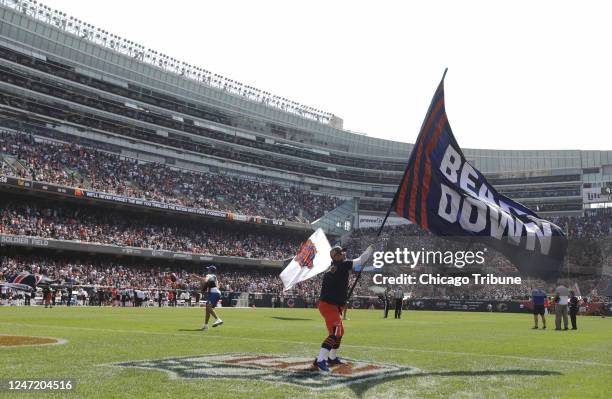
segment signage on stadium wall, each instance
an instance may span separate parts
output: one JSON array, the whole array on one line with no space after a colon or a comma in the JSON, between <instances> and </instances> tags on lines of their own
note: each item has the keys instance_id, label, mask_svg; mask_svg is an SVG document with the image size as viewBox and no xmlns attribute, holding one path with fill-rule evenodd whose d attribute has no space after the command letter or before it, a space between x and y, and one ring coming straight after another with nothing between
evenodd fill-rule
<instances>
[{"instance_id":1,"label":"signage on stadium wall","mask_svg":"<svg viewBox=\"0 0 612 399\"><path fill-rule=\"evenodd\" d=\"M142 254L142 252L140 249L128 248L123 248L122 247L121 252L125 254L136 255Z\"/></svg>"},{"instance_id":2,"label":"signage on stadium wall","mask_svg":"<svg viewBox=\"0 0 612 399\"><path fill-rule=\"evenodd\" d=\"M597 316L605 314L612 310L612 304L608 305L611 309L607 309L605 304L601 302L591 302L585 303L581 301L579 308L578 314L588 316ZM533 303L527 300L521 302L521 305L530 312L534 311L533 310ZM554 315L554 304L551 304L550 308L548 308L549 313Z\"/></svg>"},{"instance_id":3,"label":"signage on stadium wall","mask_svg":"<svg viewBox=\"0 0 612 399\"><path fill-rule=\"evenodd\" d=\"M360 214L358 221L358 228L374 228L380 227L385 216L369 215L364 215ZM411 223L408 219L397 217L390 216L386 221L385 226L397 226L406 225Z\"/></svg>"},{"instance_id":4,"label":"signage on stadium wall","mask_svg":"<svg viewBox=\"0 0 612 399\"><path fill-rule=\"evenodd\" d=\"M33 247L49 247L49 240L31 237L16 236L8 235L0 235L0 243L8 245L28 246Z\"/></svg>"},{"instance_id":5,"label":"signage on stadium wall","mask_svg":"<svg viewBox=\"0 0 612 399\"><path fill-rule=\"evenodd\" d=\"M221 264L264 266L282 268L283 261L275 261L225 256L203 255L179 252L156 250L145 248L124 247L113 245L80 242L67 240L45 239L35 237L0 234L0 244L5 245L28 247L42 247L51 249L81 252L105 254L118 255L126 255L145 258L169 259L197 262L203 262Z\"/></svg>"},{"instance_id":6,"label":"signage on stadium wall","mask_svg":"<svg viewBox=\"0 0 612 399\"><path fill-rule=\"evenodd\" d=\"M31 183L30 181L19 178L10 177L6 176L0 176L0 184L6 185L23 188L31 188Z\"/></svg>"},{"instance_id":7,"label":"signage on stadium wall","mask_svg":"<svg viewBox=\"0 0 612 399\"><path fill-rule=\"evenodd\" d=\"M279 226L285 226L284 220L272 219L259 216L251 216L216 210L205 209L146 200L139 198L126 197L120 195L62 186L41 182L32 181L24 179L0 175L0 185L4 185L24 189L32 189L57 194L73 196L77 198L100 200L145 207L205 216L233 221Z\"/></svg>"},{"instance_id":8,"label":"signage on stadium wall","mask_svg":"<svg viewBox=\"0 0 612 399\"><path fill-rule=\"evenodd\" d=\"M352 299L350 304L351 308L356 309L383 309L383 303L378 297L364 296L357 296Z\"/></svg>"},{"instance_id":9,"label":"signage on stadium wall","mask_svg":"<svg viewBox=\"0 0 612 399\"><path fill-rule=\"evenodd\" d=\"M228 214L222 211L204 209L202 208L195 208L172 204L146 200L138 198L126 197L118 195L86 190L82 190L84 198L97 199L140 206L188 213L221 218L227 218Z\"/></svg>"},{"instance_id":10,"label":"signage on stadium wall","mask_svg":"<svg viewBox=\"0 0 612 399\"><path fill-rule=\"evenodd\" d=\"M490 303L493 312L514 313L532 313L534 304L530 301L501 301L493 300L489 301L485 300L459 299L415 299L408 301L408 309L415 310L452 310L468 312L489 312L488 308ZM580 307L579 313L583 315L598 315L602 313L603 303L589 303Z\"/></svg>"},{"instance_id":11,"label":"signage on stadium wall","mask_svg":"<svg viewBox=\"0 0 612 399\"><path fill-rule=\"evenodd\" d=\"M39 182L32 182L32 188L35 189L43 191L53 192L63 194L75 195L75 189L72 188L53 185Z\"/></svg>"},{"instance_id":12,"label":"signage on stadium wall","mask_svg":"<svg viewBox=\"0 0 612 399\"><path fill-rule=\"evenodd\" d=\"M188 207L185 206L140 199L86 190L82 190L84 198L100 199L103 200L153 208L168 210L217 218L233 221L238 221L259 224L281 226L285 225L285 221L274 219L270 219L258 216L251 216L222 211L202 208Z\"/></svg>"},{"instance_id":13,"label":"signage on stadium wall","mask_svg":"<svg viewBox=\"0 0 612 399\"><path fill-rule=\"evenodd\" d=\"M583 201L586 205L586 203L602 203L612 201L612 193L607 195L605 188L599 187L592 187L590 188L583 188Z\"/></svg>"},{"instance_id":14,"label":"signage on stadium wall","mask_svg":"<svg viewBox=\"0 0 612 399\"><path fill-rule=\"evenodd\" d=\"M491 311L495 312L514 313L519 313L530 312L523 302L517 301L481 300L458 300L436 299L414 299L407 302L408 309L413 310L429 310L452 311L468 311L485 312L489 311L489 303L491 306Z\"/></svg>"}]
</instances>

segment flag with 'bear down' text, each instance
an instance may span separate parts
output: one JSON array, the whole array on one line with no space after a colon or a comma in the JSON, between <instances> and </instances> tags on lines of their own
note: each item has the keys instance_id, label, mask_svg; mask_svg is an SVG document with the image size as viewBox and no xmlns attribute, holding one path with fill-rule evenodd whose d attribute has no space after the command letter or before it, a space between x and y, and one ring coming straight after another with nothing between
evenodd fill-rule
<instances>
[{"instance_id":1,"label":"flag with 'bear down' text","mask_svg":"<svg viewBox=\"0 0 612 399\"><path fill-rule=\"evenodd\" d=\"M560 273L567 248L567 240L561 228L553 223L542 218L528 208L498 193L472 164L467 161L452 132L445 110L443 77L434 96L409 159L407 168L394 198L392 208L399 215L410 220L436 235L451 239L482 243L503 253L522 272L528 275L552 280Z\"/></svg>"}]
</instances>

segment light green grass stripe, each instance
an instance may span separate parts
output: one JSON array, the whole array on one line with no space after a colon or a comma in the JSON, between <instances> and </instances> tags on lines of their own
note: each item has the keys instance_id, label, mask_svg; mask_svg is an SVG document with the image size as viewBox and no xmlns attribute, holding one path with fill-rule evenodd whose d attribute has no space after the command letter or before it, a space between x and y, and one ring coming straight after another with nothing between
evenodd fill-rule
<instances>
[{"instance_id":1,"label":"light green grass stripe","mask_svg":"<svg viewBox=\"0 0 612 399\"><path fill-rule=\"evenodd\" d=\"M544 358L538 358L510 355L501 355L481 353L446 351L380 346L372 346L349 344L343 344L343 347L368 350L375 350L396 351L426 353L454 356L471 356L515 360L533 362L547 362L573 364L579 365L599 367L612 367L612 364L596 362L575 360ZM9 325L25 327L40 327L70 330L76 330L131 334L136 333L148 335L153 335L187 337L204 337L206 333L198 334L160 332L136 330L104 329L96 328L62 326L42 324L8 323L4 322L0 325ZM239 336L222 336L216 335L213 339L241 340L262 342L306 345L319 346L319 342L309 342L259 338Z\"/></svg>"}]
</instances>

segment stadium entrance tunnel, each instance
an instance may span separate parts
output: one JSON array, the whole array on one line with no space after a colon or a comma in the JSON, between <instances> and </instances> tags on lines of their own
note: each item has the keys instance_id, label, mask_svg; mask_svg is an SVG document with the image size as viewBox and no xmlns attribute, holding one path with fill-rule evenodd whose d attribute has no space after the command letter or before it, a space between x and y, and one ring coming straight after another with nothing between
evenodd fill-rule
<instances>
[{"instance_id":1,"label":"stadium entrance tunnel","mask_svg":"<svg viewBox=\"0 0 612 399\"><path fill-rule=\"evenodd\" d=\"M4 335L0 335L0 348L5 347L33 346L44 345L52 345L63 344L67 341L60 339L47 337L25 336Z\"/></svg>"}]
</instances>

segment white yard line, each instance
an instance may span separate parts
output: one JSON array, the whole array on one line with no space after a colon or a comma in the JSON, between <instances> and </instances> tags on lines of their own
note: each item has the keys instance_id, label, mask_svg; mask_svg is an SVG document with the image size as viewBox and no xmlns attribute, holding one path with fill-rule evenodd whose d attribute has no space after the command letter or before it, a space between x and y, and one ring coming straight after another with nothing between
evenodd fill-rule
<instances>
[{"instance_id":1,"label":"white yard line","mask_svg":"<svg viewBox=\"0 0 612 399\"><path fill-rule=\"evenodd\" d=\"M368 350L376 350L395 351L425 353L456 356L485 357L515 360L535 362L563 363L568 364L602 367L612 367L611 363L604 363L587 361L556 359L527 357L510 355L502 355L479 353L416 349L397 347L373 346L350 344L341 345L346 348L352 348ZM84 327L76 327L39 324L7 323L3 321L0 325L8 325L28 327L41 327L72 330L99 331L100 332L133 334L138 333L148 335L203 337L207 337L204 332L196 334L182 333L160 332L136 330L129 330L107 329ZM319 346L319 342L305 342L273 339L233 336L222 336L216 335L211 339L220 339L239 340L306 345Z\"/></svg>"}]
</instances>

